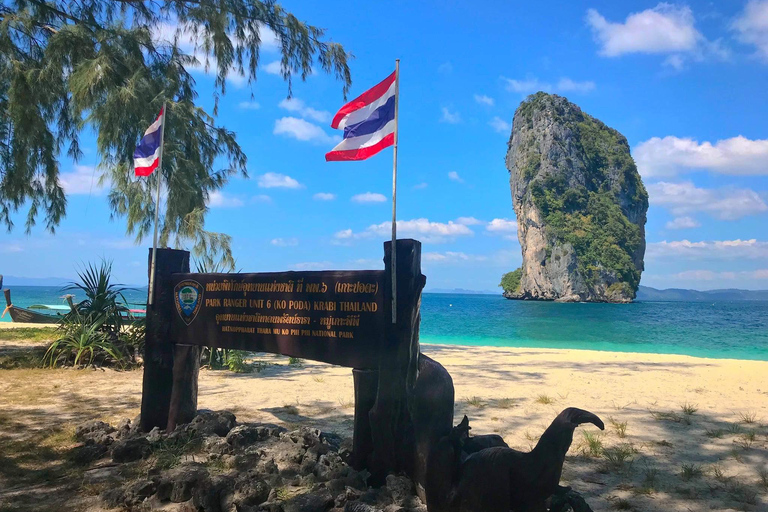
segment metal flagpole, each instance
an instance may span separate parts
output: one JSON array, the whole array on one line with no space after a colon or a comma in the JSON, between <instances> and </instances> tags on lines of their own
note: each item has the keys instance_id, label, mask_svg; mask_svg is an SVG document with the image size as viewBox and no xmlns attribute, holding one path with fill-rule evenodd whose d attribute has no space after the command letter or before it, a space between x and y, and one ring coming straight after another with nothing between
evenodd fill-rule
<instances>
[{"instance_id":1,"label":"metal flagpole","mask_svg":"<svg viewBox=\"0 0 768 512\"><path fill-rule=\"evenodd\" d=\"M396 195L397 173L398 126L399 80L399 65L400 59L396 59L395 80L395 117L394 134L393 157L392 212L392 241L391 245L392 307L392 324L396 323L397 319L397 313L396 309L397 305L396 252Z\"/></svg>"},{"instance_id":2,"label":"metal flagpole","mask_svg":"<svg viewBox=\"0 0 768 512\"><path fill-rule=\"evenodd\" d=\"M156 266L156 255L158 239L158 225L160 197L162 174L162 164L164 148L164 133L166 124L167 102L164 101L162 109L161 136L159 158L157 172L157 186L155 212L154 227L153 250L152 255L150 275L148 304L153 306L154 289Z\"/></svg>"}]
</instances>

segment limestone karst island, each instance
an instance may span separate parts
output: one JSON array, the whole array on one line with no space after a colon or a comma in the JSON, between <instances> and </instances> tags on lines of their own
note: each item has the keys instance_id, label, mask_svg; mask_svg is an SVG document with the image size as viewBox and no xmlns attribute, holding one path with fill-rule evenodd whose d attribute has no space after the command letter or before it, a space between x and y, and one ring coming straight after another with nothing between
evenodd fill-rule
<instances>
[{"instance_id":1,"label":"limestone karst island","mask_svg":"<svg viewBox=\"0 0 768 512\"><path fill-rule=\"evenodd\" d=\"M504 296L511 299L553 300L564 302L630 302L635 298L644 266L646 213L648 209L648 194L631 156L628 142L622 134L586 113L562 96L539 92L526 99L515 112L506 160L522 256L522 267L503 277Z\"/></svg>"},{"instance_id":2,"label":"limestone karst island","mask_svg":"<svg viewBox=\"0 0 768 512\"><path fill-rule=\"evenodd\" d=\"M768 512L768 0L611 2L606 0L324 2L299 0L0 0L0 428L0 512Z\"/></svg>"}]
</instances>

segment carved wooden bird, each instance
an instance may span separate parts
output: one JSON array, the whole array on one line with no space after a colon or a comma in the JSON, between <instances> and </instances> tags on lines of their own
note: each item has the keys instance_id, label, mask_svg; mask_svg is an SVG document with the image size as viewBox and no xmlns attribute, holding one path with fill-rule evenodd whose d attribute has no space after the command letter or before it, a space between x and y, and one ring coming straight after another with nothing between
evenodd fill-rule
<instances>
[{"instance_id":1,"label":"carved wooden bird","mask_svg":"<svg viewBox=\"0 0 768 512\"><path fill-rule=\"evenodd\" d=\"M462 512L547 512L546 501L559 489L559 483L566 454L572 442L575 427L585 423L592 423L604 431L604 423L593 413L576 408L567 408L560 413L546 430L533 450L527 453L500 446L482 449L469 455L461 465L458 484L453 505Z\"/></svg>"}]
</instances>

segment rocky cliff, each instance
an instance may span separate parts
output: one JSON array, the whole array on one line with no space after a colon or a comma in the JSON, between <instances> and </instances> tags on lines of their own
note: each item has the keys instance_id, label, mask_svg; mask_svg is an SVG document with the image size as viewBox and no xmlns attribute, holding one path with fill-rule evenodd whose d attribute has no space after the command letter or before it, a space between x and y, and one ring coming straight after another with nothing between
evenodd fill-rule
<instances>
[{"instance_id":1,"label":"rocky cliff","mask_svg":"<svg viewBox=\"0 0 768 512\"><path fill-rule=\"evenodd\" d=\"M628 302L635 297L643 267L648 196L632 158L627 140L617 131L585 113L580 108L563 97L539 92L525 100L516 111L506 159L523 260L517 289L504 291L508 298L569 301Z\"/></svg>"}]
</instances>

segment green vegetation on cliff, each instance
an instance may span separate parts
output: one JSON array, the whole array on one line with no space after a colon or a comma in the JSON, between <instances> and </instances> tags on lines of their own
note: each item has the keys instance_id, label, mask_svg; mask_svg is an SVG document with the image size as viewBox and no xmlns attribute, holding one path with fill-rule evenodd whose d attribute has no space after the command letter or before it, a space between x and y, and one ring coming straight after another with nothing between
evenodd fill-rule
<instances>
[{"instance_id":1,"label":"green vegetation on cliff","mask_svg":"<svg viewBox=\"0 0 768 512\"><path fill-rule=\"evenodd\" d=\"M568 142L576 145L582 154L585 165L583 170L584 184L568 183L565 173L549 174L535 177L530 185L530 193L534 203L542 214L548 233L561 243L570 243L576 253L580 272L589 286L599 281L601 272L613 274L634 292L639 284L642 269L635 266L633 256L643 243L642 229L627 218L628 212L643 211L648 207L648 196L630 154L627 141L620 133L577 109L567 112L555 107L552 114L556 121L569 129L574 135ZM527 122L539 103L548 96L538 92L521 105L519 111Z\"/></svg>"},{"instance_id":2,"label":"green vegetation on cliff","mask_svg":"<svg viewBox=\"0 0 768 512\"><path fill-rule=\"evenodd\" d=\"M505 293L514 293L519 291L521 282L522 274L522 266L514 271L506 273L503 275L499 286L502 287Z\"/></svg>"}]
</instances>

